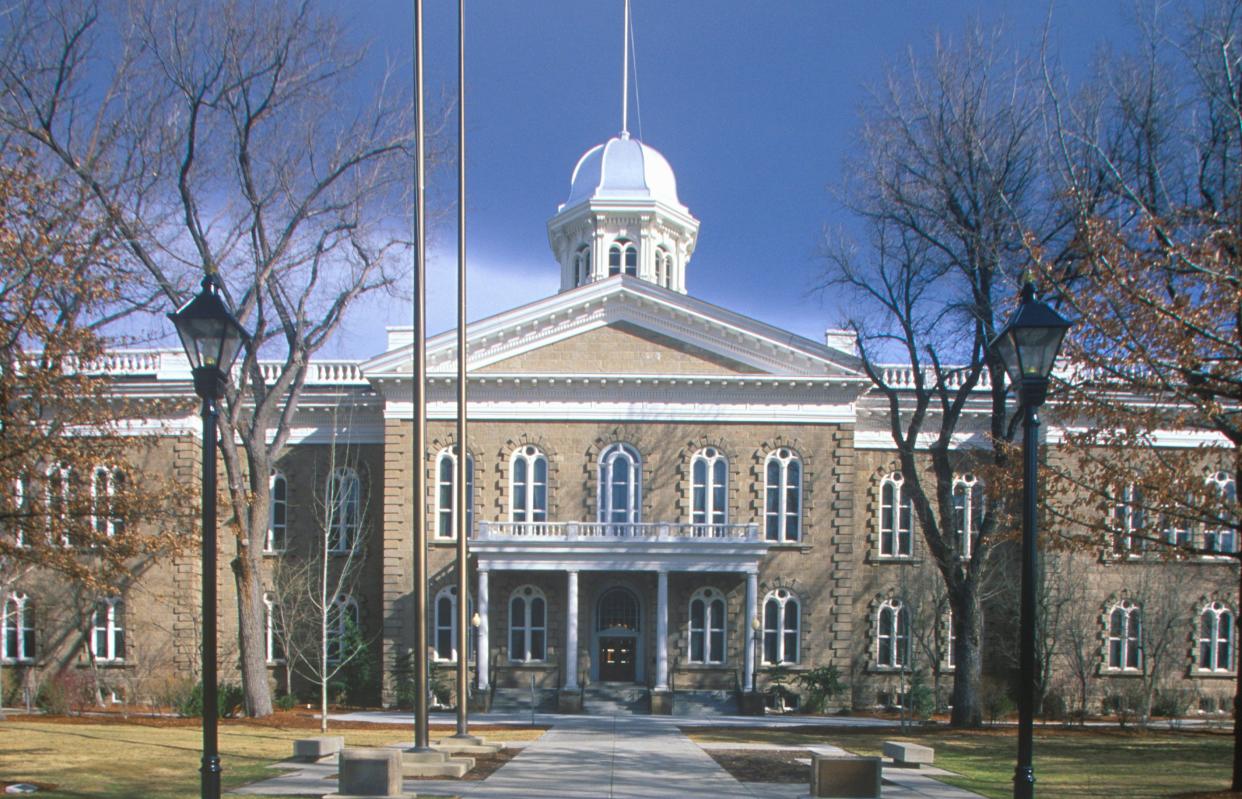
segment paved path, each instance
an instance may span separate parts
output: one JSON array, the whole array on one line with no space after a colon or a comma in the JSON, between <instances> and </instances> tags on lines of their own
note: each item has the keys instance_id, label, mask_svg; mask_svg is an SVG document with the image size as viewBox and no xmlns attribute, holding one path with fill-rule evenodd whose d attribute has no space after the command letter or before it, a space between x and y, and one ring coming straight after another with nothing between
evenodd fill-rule
<instances>
[{"instance_id":1,"label":"paved path","mask_svg":"<svg viewBox=\"0 0 1242 799\"><path fill-rule=\"evenodd\" d=\"M688 720L643 716L554 716L553 728L523 748L523 752L483 781L408 780L404 788L422 795L457 795L465 799L685 799L792 799L807 795L808 783L741 783L718 766L708 754L679 731L677 724ZM908 769L885 768L884 799L981 799L976 794L952 788L922 773ZM241 789L247 794L324 794L335 785L327 779L337 770L333 764L307 766L287 764L288 774ZM815 751L829 751L836 747L814 747Z\"/></svg>"}]
</instances>

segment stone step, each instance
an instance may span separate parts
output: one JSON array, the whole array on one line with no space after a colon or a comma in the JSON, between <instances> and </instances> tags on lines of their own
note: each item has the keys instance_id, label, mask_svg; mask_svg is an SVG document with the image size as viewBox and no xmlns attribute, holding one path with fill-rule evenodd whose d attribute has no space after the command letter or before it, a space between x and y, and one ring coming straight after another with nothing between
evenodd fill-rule
<instances>
[{"instance_id":1,"label":"stone step","mask_svg":"<svg viewBox=\"0 0 1242 799\"><path fill-rule=\"evenodd\" d=\"M434 750L418 752L410 751L402 751L402 775L407 778L422 777L444 777L457 779L474 767L475 762L473 758L465 756L450 756L445 751Z\"/></svg>"},{"instance_id":2,"label":"stone step","mask_svg":"<svg viewBox=\"0 0 1242 799\"><path fill-rule=\"evenodd\" d=\"M674 693L672 715L684 717L706 717L730 715L737 715L739 710L736 692L729 690L700 690L683 691L679 690Z\"/></svg>"}]
</instances>

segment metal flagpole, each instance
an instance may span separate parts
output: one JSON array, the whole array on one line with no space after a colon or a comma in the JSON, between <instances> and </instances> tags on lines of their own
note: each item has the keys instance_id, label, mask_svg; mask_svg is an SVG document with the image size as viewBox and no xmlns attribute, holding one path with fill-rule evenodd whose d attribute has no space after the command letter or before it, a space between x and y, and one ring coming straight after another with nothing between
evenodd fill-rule
<instances>
[{"instance_id":1,"label":"metal flagpole","mask_svg":"<svg viewBox=\"0 0 1242 799\"><path fill-rule=\"evenodd\" d=\"M422 17L422 0L415 0L414 33L414 63L416 179L414 289L413 318L413 389L412 496L411 513L413 517L415 648L414 652L415 712L415 750L429 750L428 717L428 669L427 594L428 587L426 497L426 336L425 313L426 309L425 162Z\"/></svg>"},{"instance_id":2,"label":"metal flagpole","mask_svg":"<svg viewBox=\"0 0 1242 799\"><path fill-rule=\"evenodd\" d=\"M468 738L468 640L470 629L468 607L468 574L469 496L467 491L469 462L467 442L466 329L466 197L465 106L465 65L464 44L465 0L459 0L458 106L458 270L457 345L457 417L456 434L458 446L455 486L455 520L457 587L457 661L456 678L457 700L457 721L456 738Z\"/></svg>"},{"instance_id":3,"label":"metal flagpole","mask_svg":"<svg viewBox=\"0 0 1242 799\"><path fill-rule=\"evenodd\" d=\"M629 0L624 1L623 48L623 70L622 93L622 138L628 138L628 74L630 11L630 5Z\"/></svg>"}]
</instances>

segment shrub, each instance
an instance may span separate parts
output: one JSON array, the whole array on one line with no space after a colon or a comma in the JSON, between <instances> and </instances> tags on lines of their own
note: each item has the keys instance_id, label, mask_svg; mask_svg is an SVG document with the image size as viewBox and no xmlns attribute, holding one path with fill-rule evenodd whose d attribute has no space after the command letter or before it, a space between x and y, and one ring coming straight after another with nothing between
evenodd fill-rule
<instances>
[{"instance_id":1,"label":"shrub","mask_svg":"<svg viewBox=\"0 0 1242 799\"><path fill-rule=\"evenodd\" d=\"M1008 686L1003 682L991 679L985 679L982 686L981 697L984 711L992 724L1012 714L1016 706L1009 692Z\"/></svg>"},{"instance_id":2,"label":"shrub","mask_svg":"<svg viewBox=\"0 0 1242 799\"><path fill-rule=\"evenodd\" d=\"M812 713L824 713L827 704L830 699L844 692L847 687L841 679L840 672L836 665L829 665L810 670L796 677L796 682L808 691L804 709Z\"/></svg>"},{"instance_id":3,"label":"shrub","mask_svg":"<svg viewBox=\"0 0 1242 799\"><path fill-rule=\"evenodd\" d=\"M75 669L66 669L55 674L41 684L36 699L36 705L48 713L58 715L65 715L75 712L80 713L88 707L97 704L93 681L89 675Z\"/></svg>"},{"instance_id":4,"label":"shrub","mask_svg":"<svg viewBox=\"0 0 1242 799\"><path fill-rule=\"evenodd\" d=\"M336 701L344 700L347 704L356 705L363 704L370 700L374 687L375 658L358 625L346 615L345 628L340 644L345 660L329 683L329 695Z\"/></svg>"},{"instance_id":5,"label":"shrub","mask_svg":"<svg viewBox=\"0 0 1242 799\"><path fill-rule=\"evenodd\" d=\"M1190 708L1194 698L1193 694L1188 690L1176 688L1167 688L1158 690L1152 704L1151 715L1174 718L1184 716Z\"/></svg>"},{"instance_id":6,"label":"shrub","mask_svg":"<svg viewBox=\"0 0 1242 799\"><path fill-rule=\"evenodd\" d=\"M922 670L915 670L912 675L908 692L909 706L912 717L922 720L929 719L935 707L935 697L932 689L927 683L926 673Z\"/></svg>"},{"instance_id":7,"label":"shrub","mask_svg":"<svg viewBox=\"0 0 1242 799\"><path fill-rule=\"evenodd\" d=\"M412 653L404 652L397 656L393 672L393 680L396 705L398 709L407 710L413 709L416 696L415 676L412 661Z\"/></svg>"},{"instance_id":8,"label":"shrub","mask_svg":"<svg viewBox=\"0 0 1242 799\"><path fill-rule=\"evenodd\" d=\"M297 703L297 699L295 695L287 693L277 697L275 701L275 705L277 709L285 711L291 710Z\"/></svg>"},{"instance_id":9,"label":"shrub","mask_svg":"<svg viewBox=\"0 0 1242 799\"><path fill-rule=\"evenodd\" d=\"M239 715L244 704L244 694L240 685L234 683L224 682L217 685L217 711L220 718L232 718ZM201 717L203 713L203 684L200 680L175 702L174 706L179 715L186 717Z\"/></svg>"}]
</instances>

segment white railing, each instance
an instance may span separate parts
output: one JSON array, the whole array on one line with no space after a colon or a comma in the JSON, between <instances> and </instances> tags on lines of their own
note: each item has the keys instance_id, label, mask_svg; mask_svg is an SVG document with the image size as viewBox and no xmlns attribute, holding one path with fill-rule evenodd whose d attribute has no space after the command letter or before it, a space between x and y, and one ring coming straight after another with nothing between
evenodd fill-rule
<instances>
[{"instance_id":1,"label":"white railing","mask_svg":"<svg viewBox=\"0 0 1242 799\"><path fill-rule=\"evenodd\" d=\"M739 542L757 542L761 540L757 524L696 524L669 522L629 523L587 522L531 522L479 521L475 536L476 540L560 541L581 540L631 540L638 539L652 541L713 540Z\"/></svg>"},{"instance_id":2,"label":"white railing","mask_svg":"<svg viewBox=\"0 0 1242 799\"><path fill-rule=\"evenodd\" d=\"M915 370L909 366L894 365L880 367L882 378L887 385L897 389L914 388L916 384L915 377ZM967 374L965 370L950 370L947 375L945 382L947 388L952 389L959 388L965 379ZM935 384L936 380L935 370L926 367L923 371L924 385L929 387ZM975 389L987 389L990 385L990 374L984 369L980 374L980 378Z\"/></svg>"},{"instance_id":3,"label":"white railing","mask_svg":"<svg viewBox=\"0 0 1242 799\"><path fill-rule=\"evenodd\" d=\"M307 373L306 384L357 383L366 383L356 361L340 360L311 361ZM275 383L285 365L283 361L261 361L258 366L266 382Z\"/></svg>"}]
</instances>

